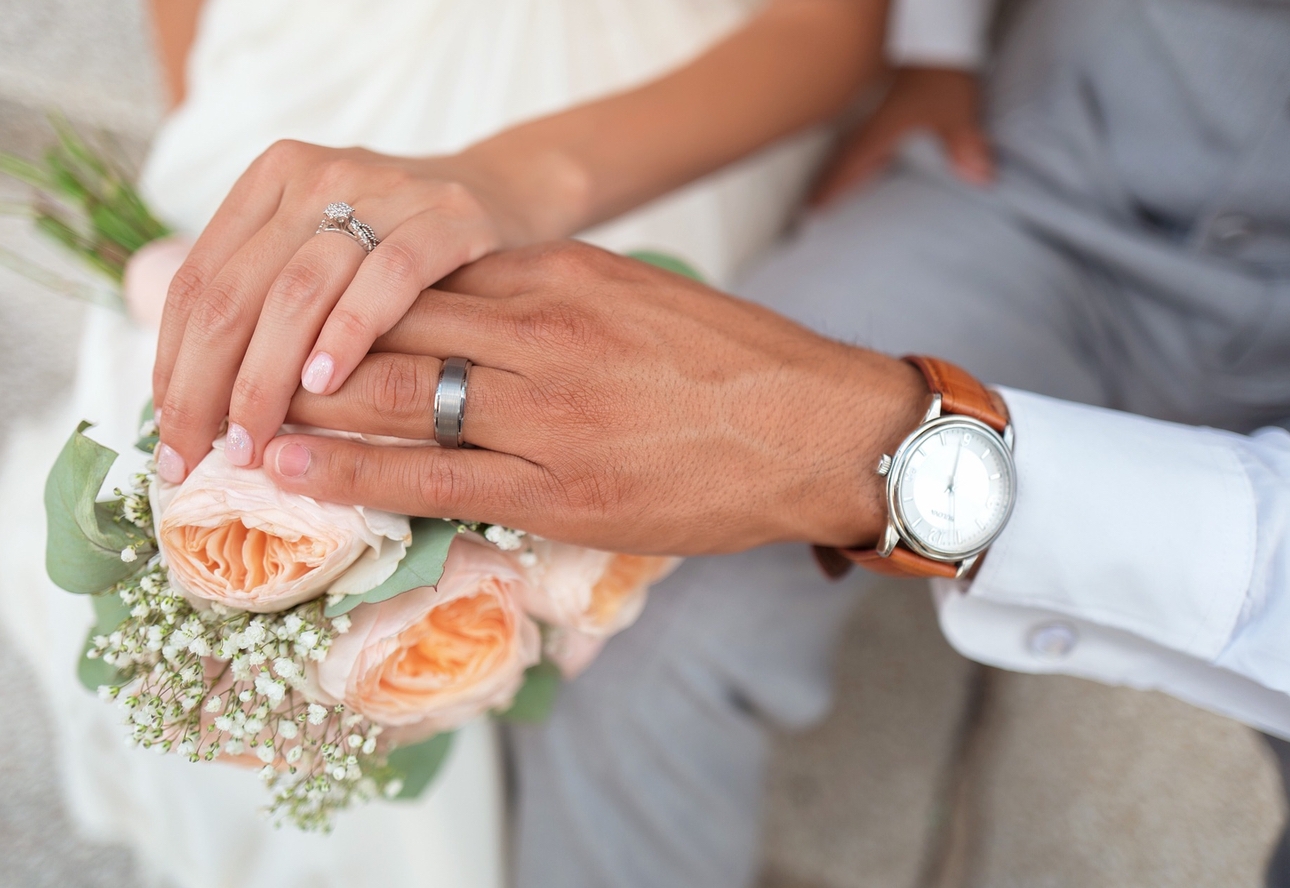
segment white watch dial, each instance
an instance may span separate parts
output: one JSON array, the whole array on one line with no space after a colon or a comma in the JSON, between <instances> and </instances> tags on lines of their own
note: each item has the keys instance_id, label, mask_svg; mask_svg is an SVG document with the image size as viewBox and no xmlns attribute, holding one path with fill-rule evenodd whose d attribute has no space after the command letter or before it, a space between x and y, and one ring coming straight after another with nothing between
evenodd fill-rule
<instances>
[{"instance_id":1,"label":"white watch dial","mask_svg":"<svg viewBox=\"0 0 1290 888\"><path fill-rule=\"evenodd\" d=\"M1008 519L1013 495L1013 473L1010 455L999 437L974 424L952 420L929 429L912 441L902 459L894 503L906 533L931 553L946 557L965 557L987 546Z\"/></svg>"}]
</instances>

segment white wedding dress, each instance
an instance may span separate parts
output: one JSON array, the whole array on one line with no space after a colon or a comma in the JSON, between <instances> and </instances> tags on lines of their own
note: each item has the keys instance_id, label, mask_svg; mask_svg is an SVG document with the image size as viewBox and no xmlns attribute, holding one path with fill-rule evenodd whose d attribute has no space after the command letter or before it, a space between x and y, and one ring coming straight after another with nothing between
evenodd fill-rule
<instances>
[{"instance_id":1,"label":"white wedding dress","mask_svg":"<svg viewBox=\"0 0 1290 888\"><path fill-rule=\"evenodd\" d=\"M346 3L303 0L208 0L189 66L190 97L160 131L145 169L142 188L155 210L183 232L198 233L238 175L267 146L280 137L408 155L452 151L516 122L640 82L688 59L741 23L757 4L754 0L370 0ZM48 419L16 429L0 478L0 615L7 635L27 653L41 680L56 734L69 812L88 836L131 847L148 876L179 888L324 888L373 885L499 888L504 880L503 802L498 749L492 729L485 721L463 730L437 783L416 803L374 803L340 816L335 831L325 837L272 828L257 812L267 797L254 774L228 765L200 765L127 747L119 711L78 686L73 669L90 620L89 601L54 588L44 575L41 495L45 473L79 418L99 423L92 436L128 456L140 407L148 397L155 334L106 309L91 309L84 334L79 374L71 403ZM685 259L718 285L772 240L806 183L816 142L809 138L785 144L586 235L587 239L614 250L654 249ZM123 480L126 460L108 483Z\"/></svg>"}]
</instances>

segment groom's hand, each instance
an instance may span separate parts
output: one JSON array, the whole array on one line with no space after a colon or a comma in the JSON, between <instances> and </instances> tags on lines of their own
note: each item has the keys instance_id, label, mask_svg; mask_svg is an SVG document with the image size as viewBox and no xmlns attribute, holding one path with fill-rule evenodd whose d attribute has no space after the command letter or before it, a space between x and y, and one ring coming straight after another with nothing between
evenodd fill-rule
<instances>
[{"instance_id":1,"label":"groom's hand","mask_svg":"<svg viewBox=\"0 0 1290 888\"><path fill-rule=\"evenodd\" d=\"M325 500L368 505L396 512L502 523L556 539L612 550L680 554L736 550L775 540L799 540L834 545L873 543L883 523L882 484L874 469L879 453L892 449L917 423L928 397L918 372L902 362L823 338L772 312L647 265L579 244L558 244L491 256L454 274L436 290L428 290L337 393L321 396L299 391L292 404L289 421L420 440L432 437L432 403L441 360L456 355L472 360L463 435L476 449L388 446L298 435L279 436L266 450L265 467L283 488Z\"/></svg>"}]
</instances>

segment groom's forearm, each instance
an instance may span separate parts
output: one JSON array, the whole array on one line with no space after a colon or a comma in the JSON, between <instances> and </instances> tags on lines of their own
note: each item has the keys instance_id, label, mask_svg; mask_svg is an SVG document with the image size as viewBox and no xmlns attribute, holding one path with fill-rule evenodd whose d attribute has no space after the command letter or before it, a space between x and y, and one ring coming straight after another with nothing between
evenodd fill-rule
<instances>
[{"instance_id":1,"label":"groom's forearm","mask_svg":"<svg viewBox=\"0 0 1290 888\"><path fill-rule=\"evenodd\" d=\"M467 150L493 178L499 170L507 181L489 183L521 197L531 211L510 239L517 242L562 237L614 216L751 153L772 141L836 114L879 68L888 0L774 0L748 24L687 65L646 85L508 130Z\"/></svg>"}]
</instances>

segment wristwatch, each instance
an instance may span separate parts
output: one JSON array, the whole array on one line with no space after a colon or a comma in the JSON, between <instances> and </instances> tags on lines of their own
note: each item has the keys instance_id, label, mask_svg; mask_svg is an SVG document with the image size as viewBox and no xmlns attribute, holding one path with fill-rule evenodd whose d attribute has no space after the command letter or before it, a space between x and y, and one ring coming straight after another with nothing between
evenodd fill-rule
<instances>
[{"instance_id":1,"label":"wristwatch","mask_svg":"<svg viewBox=\"0 0 1290 888\"><path fill-rule=\"evenodd\" d=\"M932 395L931 405L916 429L900 443L894 454L883 454L875 470L886 478L887 524L876 549L844 549L815 547L816 558L828 576L842 576L853 563L887 575L922 577L960 577L966 574L1005 527L1015 502L1016 474L1012 451L1012 427L982 384L959 367L940 359L910 355L903 359L922 371Z\"/></svg>"}]
</instances>

